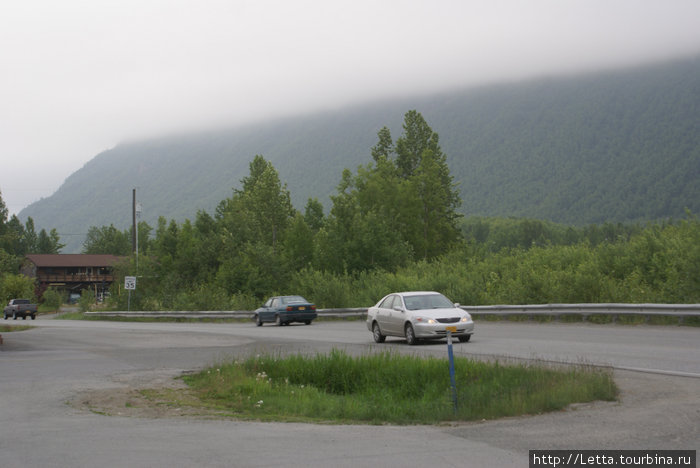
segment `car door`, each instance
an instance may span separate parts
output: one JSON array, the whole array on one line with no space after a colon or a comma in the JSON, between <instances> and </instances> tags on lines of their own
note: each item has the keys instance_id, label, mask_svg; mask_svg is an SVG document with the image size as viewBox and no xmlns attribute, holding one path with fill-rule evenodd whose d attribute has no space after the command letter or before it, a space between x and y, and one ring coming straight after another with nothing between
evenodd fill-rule
<instances>
[{"instance_id":1,"label":"car door","mask_svg":"<svg viewBox=\"0 0 700 468\"><path fill-rule=\"evenodd\" d=\"M271 298L259 309L258 314L262 321L274 321L274 313L271 308L274 298Z\"/></svg>"},{"instance_id":2,"label":"car door","mask_svg":"<svg viewBox=\"0 0 700 468\"><path fill-rule=\"evenodd\" d=\"M385 335L389 335L394 334L391 327L391 322L392 306L395 296L396 295L390 295L385 298L378 306L376 315L376 319L380 326L380 328Z\"/></svg>"},{"instance_id":3,"label":"car door","mask_svg":"<svg viewBox=\"0 0 700 468\"><path fill-rule=\"evenodd\" d=\"M399 295L394 295L394 299L391 305L389 323L389 327L393 334L397 336L403 336L403 327L405 320L406 314L404 305L402 299Z\"/></svg>"},{"instance_id":4,"label":"car door","mask_svg":"<svg viewBox=\"0 0 700 468\"><path fill-rule=\"evenodd\" d=\"M286 314L286 307L284 306L282 298L277 297L272 300L272 303L270 307L270 311L274 320L275 316L279 314L281 317L285 312Z\"/></svg>"}]
</instances>

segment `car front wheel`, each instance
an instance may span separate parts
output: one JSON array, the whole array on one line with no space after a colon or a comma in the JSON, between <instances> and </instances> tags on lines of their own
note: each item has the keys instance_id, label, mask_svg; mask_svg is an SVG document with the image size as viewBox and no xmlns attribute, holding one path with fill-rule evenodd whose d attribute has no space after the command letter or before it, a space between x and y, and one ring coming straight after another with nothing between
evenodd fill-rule
<instances>
[{"instance_id":1,"label":"car front wheel","mask_svg":"<svg viewBox=\"0 0 700 468\"><path fill-rule=\"evenodd\" d=\"M382 334L379 325L375 322L373 325L372 330L374 341L377 343L381 343L385 342L386 336Z\"/></svg>"},{"instance_id":2,"label":"car front wheel","mask_svg":"<svg viewBox=\"0 0 700 468\"><path fill-rule=\"evenodd\" d=\"M418 339L415 335L414 329L410 323L407 323L405 329L405 334L406 340L408 345L414 345L418 343Z\"/></svg>"},{"instance_id":3,"label":"car front wheel","mask_svg":"<svg viewBox=\"0 0 700 468\"><path fill-rule=\"evenodd\" d=\"M259 315L256 315L255 320L256 326L260 327L261 325L262 327L263 323Z\"/></svg>"}]
</instances>

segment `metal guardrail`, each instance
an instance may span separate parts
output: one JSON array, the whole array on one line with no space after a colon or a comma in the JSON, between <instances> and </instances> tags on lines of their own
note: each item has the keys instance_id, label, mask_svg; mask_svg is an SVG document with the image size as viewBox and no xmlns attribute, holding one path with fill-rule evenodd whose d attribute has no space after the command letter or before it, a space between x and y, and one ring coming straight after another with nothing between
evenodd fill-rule
<instances>
[{"instance_id":1,"label":"metal guardrail","mask_svg":"<svg viewBox=\"0 0 700 468\"><path fill-rule=\"evenodd\" d=\"M611 303L602 303L600 304L552 304L530 305L506 305L484 306L462 306L463 309L474 315L512 315L516 314L543 315L578 315L585 316L597 314L620 315L643 315L648 316L655 315L678 316L700 316L700 304L633 304Z\"/></svg>"},{"instance_id":2,"label":"metal guardrail","mask_svg":"<svg viewBox=\"0 0 700 468\"><path fill-rule=\"evenodd\" d=\"M584 321L591 315L613 315L613 320L620 315L655 316L675 316L681 319L685 317L700 317L700 304L626 304L605 303L601 304L556 304L520 305L460 306L474 316L496 315L501 316L519 315L540 316L551 316L558 317L568 315L577 315L582 317ZM254 311L108 311L106 312L86 312L87 316L105 317L189 318L229 318L252 319L254 315ZM318 309L317 314L321 317L333 317L337 318L356 317L366 316L367 308L344 308L342 309Z\"/></svg>"}]
</instances>

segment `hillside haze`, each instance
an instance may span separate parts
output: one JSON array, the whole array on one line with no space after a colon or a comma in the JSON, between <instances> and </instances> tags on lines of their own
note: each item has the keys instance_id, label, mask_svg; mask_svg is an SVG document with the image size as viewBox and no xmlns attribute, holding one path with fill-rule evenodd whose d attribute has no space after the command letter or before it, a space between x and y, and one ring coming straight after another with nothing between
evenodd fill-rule
<instances>
[{"instance_id":1,"label":"hillside haze","mask_svg":"<svg viewBox=\"0 0 700 468\"><path fill-rule=\"evenodd\" d=\"M301 210L310 196L318 199L327 206L344 169L371 162L370 151L382 126L390 127L394 140L400 135L403 116L410 108L420 111L439 138L463 201L462 212L466 215L530 217L577 225L608 222L640 222L684 216L686 209L697 214L700 210L700 56L686 60L624 70L500 85L360 105L356 107L232 128L125 143L100 154L69 177L55 194L30 205L18 214L23 221L31 215L38 228L56 228L66 246L64 253L80 251L88 227L113 224L121 230L131 225L132 188L137 188L137 197L143 208L142 219L155 227L158 216L176 220L193 219L198 209L212 213L218 203L231 194L248 173L250 160L259 153L272 162L290 191L295 206Z\"/></svg>"}]
</instances>

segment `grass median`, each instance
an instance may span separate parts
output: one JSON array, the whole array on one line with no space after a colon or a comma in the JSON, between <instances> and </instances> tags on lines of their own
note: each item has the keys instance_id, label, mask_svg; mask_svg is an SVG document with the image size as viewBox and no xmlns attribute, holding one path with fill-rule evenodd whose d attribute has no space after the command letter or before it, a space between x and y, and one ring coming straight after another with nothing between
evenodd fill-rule
<instances>
[{"instance_id":1,"label":"grass median","mask_svg":"<svg viewBox=\"0 0 700 468\"><path fill-rule=\"evenodd\" d=\"M579 365L558 369L537 365L507 365L473 361L462 357L455 360L457 395L456 412L453 402L447 360L394 354L389 352L355 357L334 349L331 353L312 356L294 355L286 357L263 355L221 365L183 377L189 387L188 391L145 395L161 404L195 407L223 416L268 421L285 421L359 424L435 424L445 422L491 419L560 410L573 403L616 399L618 391L610 371Z\"/></svg>"}]
</instances>

